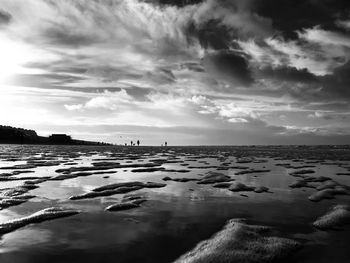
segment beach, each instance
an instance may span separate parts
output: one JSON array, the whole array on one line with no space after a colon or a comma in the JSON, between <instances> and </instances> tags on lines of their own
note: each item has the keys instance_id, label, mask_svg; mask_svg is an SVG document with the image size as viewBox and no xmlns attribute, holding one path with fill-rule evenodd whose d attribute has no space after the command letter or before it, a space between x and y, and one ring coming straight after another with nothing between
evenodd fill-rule
<instances>
[{"instance_id":1,"label":"beach","mask_svg":"<svg viewBox=\"0 0 350 263\"><path fill-rule=\"evenodd\" d=\"M0 150L0 195L1 199L0 224L1 237L0 246L0 259L1 263L26 262L189 262L218 262L213 255L220 253L229 247L229 254L219 262L328 262L346 262L350 255L348 247L350 240L349 214L350 188L350 148L346 146L231 146L163 147L79 146L1 145ZM251 234L254 236L255 253L243 254L244 249L252 248ZM268 233L256 231L261 228L268 228ZM195 250L204 242L207 248ZM236 251L238 243L242 250Z\"/></svg>"}]
</instances>

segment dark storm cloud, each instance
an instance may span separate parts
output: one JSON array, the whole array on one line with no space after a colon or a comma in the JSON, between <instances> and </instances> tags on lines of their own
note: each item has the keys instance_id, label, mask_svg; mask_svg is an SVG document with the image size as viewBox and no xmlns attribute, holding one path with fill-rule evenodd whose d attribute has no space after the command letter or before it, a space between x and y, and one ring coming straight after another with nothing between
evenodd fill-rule
<instances>
[{"instance_id":1,"label":"dark storm cloud","mask_svg":"<svg viewBox=\"0 0 350 263\"><path fill-rule=\"evenodd\" d=\"M350 97L350 74L349 76L350 68L350 62L348 62L342 66L335 69L333 73L323 76L315 76L309 73L303 72L306 75L295 78L295 82L299 80L303 84L297 87L295 86L288 85L284 87L285 92L301 101L323 102L320 107L324 108L337 110L340 109L348 108ZM285 75L284 80L289 79Z\"/></svg>"},{"instance_id":2,"label":"dark storm cloud","mask_svg":"<svg viewBox=\"0 0 350 263\"><path fill-rule=\"evenodd\" d=\"M126 89L127 94L131 96L136 100L141 101L148 101L147 95L151 92L155 90L150 89L134 87L133 87L131 88Z\"/></svg>"},{"instance_id":3,"label":"dark storm cloud","mask_svg":"<svg viewBox=\"0 0 350 263\"><path fill-rule=\"evenodd\" d=\"M211 73L219 78L225 79L230 82L236 85L241 85L246 86L252 84L253 80L250 70L248 67L248 63L244 56L236 52L221 51L216 53L206 56L203 61L204 66L207 72Z\"/></svg>"},{"instance_id":4,"label":"dark storm cloud","mask_svg":"<svg viewBox=\"0 0 350 263\"><path fill-rule=\"evenodd\" d=\"M343 98L350 99L350 88L349 90L350 84L350 62L347 62L347 63L340 67L336 69L335 70L333 74L329 75L327 75L321 78L325 95L326 96L336 96L340 98Z\"/></svg>"},{"instance_id":5,"label":"dark storm cloud","mask_svg":"<svg viewBox=\"0 0 350 263\"><path fill-rule=\"evenodd\" d=\"M304 28L309 28L318 25L328 30L332 30L339 27L339 21L337 20L347 19L350 11L350 2L347 0L266 0L216 0L212 1L200 0L143 0L146 2L164 5L182 7L186 5L190 5L208 3L212 3L212 13L216 12L219 6L223 7L232 13L238 12L247 12L265 19L270 19L272 22L272 26L279 31L285 36L290 37L296 37L295 31Z\"/></svg>"},{"instance_id":6,"label":"dark storm cloud","mask_svg":"<svg viewBox=\"0 0 350 263\"><path fill-rule=\"evenodd\" d=\"M299 71L290 68L282 71L276 71L272 70L273 74L267 74L267 76L271 76L278 79L280 81L286 81L299 82L302 84L298 86L290 84L283 87L284 92L301 101L324 102L329 102L325 105L321 104L322 108L328 107L326 108L337 110L339 106L341 108L348 107L348 102L350 99L350 74L349 76L350 68L350 62L334 70L334 73L324 76L316 76L310 73L305 70ZM333 101L338 101L335 103L330 103Z\"/></svg>"},{"instance_id":7,"label":"dark storm cloud","mask_svg":"<svg viewBox=\"0 0 350 263\"><path fill-rule=\"evenodd\" d=\"M306 69L304 69L298 70L297 68L293 67L278 67L274 68L270 66L262 69L257 72L258 77L265 78L269 78L280 81L300 82L305 83L310 83L317 82L319 81L317 77Z\"/></svg>"},{"instance_id":8,"label":"dark storm cloud","mask_svg":"<svg viewBox=\"0 0 350 263\"><path fill-rule=\"evenodd\" d=\"M196 26L194 23L190 24L186 32L193 37L196 37L204 48L212 48L217 50L226 49L230 46L230 43L232 39L232 35L229 28L225 26L220 24L219 21L211 20L201 24L200 26Z\"/></svg>"},{"instance_id":9,"label":"dark storm cloud","mask_svg":"<svg viewBox=\"0 0 350 263\"><path fill-rule=\"evenodd\" d=\"M0 27L3 24L7 24L11 21L12 17L11 14L1 9L0 10Z\"/></svg>"},{"instance_id":10,"label":"dark storm cloud","mask_svg":"<svg viewBox=\"0 0 350 263\"><path fill-rule=\"evenodd\" d=\"M238 39L259 38L273 35L274 31L272 27L272 22L270 18L264 17L252 10L253 0L207 0L198 5L196 10L193 15L188 28L188 33L197 37L203 46L218 49L226 49L230 47L233 39Z\"/></svg>"},{"instance_id":11,"label":"dark storm cloud","mask_svg":"<svg viewBox=\"0 0 350 263\"><path fill-rule=\"evenodd\" d=\"M257 12L261 16L270 18L273 22L273 27L281 32L283 36L290 38L297 38L295 31L305 28L310 28L317 25L321 26L323 28L330 30L337 28L337 19L346 18L348 17L350 9L350 1L346 0L278 0L280 1L272 0L268 0L260 1L254 0L253 10Z\"/></svg>"}]
</instances>

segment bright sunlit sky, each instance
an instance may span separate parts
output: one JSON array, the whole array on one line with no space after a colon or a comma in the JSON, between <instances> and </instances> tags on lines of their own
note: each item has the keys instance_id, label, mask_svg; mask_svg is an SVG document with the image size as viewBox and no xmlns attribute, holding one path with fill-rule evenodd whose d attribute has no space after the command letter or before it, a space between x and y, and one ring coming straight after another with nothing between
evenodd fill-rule
<instances>
[{"instance_id":1,"label":"bright sunlit sky","mask_svg":"<svg viewBox=\"0 0 350 263\"><path fill-rule=\"evenodd\" d=\"M159 145L167 140L170 145L251 144L350 144L350 63L350 2L346 0L203 0L73 0L0 0L0 124L37 130L37 134L67 133L75 138L120 143L140 139L142 144Z\"/></svg>"}]
</instances>

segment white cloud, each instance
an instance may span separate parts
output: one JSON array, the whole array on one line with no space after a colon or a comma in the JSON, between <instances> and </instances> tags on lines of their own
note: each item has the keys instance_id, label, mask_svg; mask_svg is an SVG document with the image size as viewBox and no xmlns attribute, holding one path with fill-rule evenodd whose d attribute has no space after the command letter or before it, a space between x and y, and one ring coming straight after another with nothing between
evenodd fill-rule
<instances>
[{"instance_id":1,"label":"white cloud","mask_svg":"<svg viewBox=\"0 0 350 263\"><path fill-rule=\"evenodd\" d=\"M346 30L350 30L350 20L337 20L336 23L339 27L345 28Z\"/></svg>"},{"instance_id":2,"label":"white cloud","mask_svg":"<svg viewBox=\"0 0 350 263\"><path fill-rule=\"evenodd\" d=\"M319 27L313 27L315 28L304 29L303 31L299 32L298 33L299 38L303 39L309 42L320 44L329 45L335 45L347 47L350 47L350 37L342 34L340 33L329 31L324 30Z\"/></svg>"},{"instance_id":3,"label":"white cloud","mask_svg":"<svg viewBox=\"0 0 350 263\"><path fill-rule=\"evenodd\" d=\"M64 106L67 110L72 111L81 111L84 107L82 104L70 105L65 104Z\"/></svg>"},{"instance_id":4,"label":"white cloud","mask_svg":"<svg viewBox=\"0 0 350 263\"><path fill-rule=\"evenodd\" d=\"M133 99L124 89L118 92L110 92L106 91L103 93L89 100L84 104L83 104L64 105L67 110L74 111L74 110L79 111L87 109L91 110L92 109L102 109L113 110L111 111L117 110L120 105L125 104L132 104Z\"/></svg>"},{"instance_id":5,"label":"white cloud","mask_svg":"<svg viewBox=\"0 0 350 263\"><path fill-rule=\"evenodd\" d=\"M281 39L275 39L270 38L265 41L271 48L281 53L285 58L285 65L287 66L294 67L300 70L306 68L312 73L316 75L325 75L331 72L331 68L335 68L334 62L329 56L328 54L318 49L314 46L310 47L306 44L307 45L300 44L296 41L285 41Z\"/></svg>"},{"instance_id":6,"label":"white cloud","mask_svg":"<svg viewBox=\"0 0 350 263\"><path fill-rule=\"evenodd\" d=\"M211 20L217 20L223 25L238 32L239 36L244 38L253 37L265 37L273 34L272 21L269 19L260 16L254 13L250 10L249 1L242 2L236 1L228 2L223 2L212 0L208 0L199 5L193 15L194 21L199 25L207 22Z\"/></svg>"},{"instance_id":7,"label":"white cloud","mask_svg":"<svg viewBox=\"0 0 350 263\"><path fill-rule=\"evenodd\" d=\"M243 40L237 42L243 50L251 57L250 63L258 68L271 67L293 67L299 70L307 69L307 70L315 75L322 76L333 73L336 68L345 64L349 58L349 51L345 48L350 47L350 38L316 28L304 30L303 32L299 32L300 39L296 40L285 40L281 37L267 38L262 42L257 42L253 40L241 41Z\"/></svg>"},{"instance_id":8,"label":"white cloud","mask_svg":"<svg viewBox=\"0 0 350 263\"><path fill-rule=\"evenodd\" d=\"M249 121L246 119L242 118L238 118L234 117L236 118L230 118L229 117L228 122L233 123L246 123Z\"/></svg>"}]
</instances>

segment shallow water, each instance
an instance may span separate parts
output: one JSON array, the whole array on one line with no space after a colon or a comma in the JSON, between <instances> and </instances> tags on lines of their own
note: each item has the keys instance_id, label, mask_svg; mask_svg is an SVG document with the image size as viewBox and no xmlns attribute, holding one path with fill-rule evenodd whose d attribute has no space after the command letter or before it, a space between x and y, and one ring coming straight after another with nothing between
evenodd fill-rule
<instances>
[{"instance_id":1,"label":"shallow water","mask_svg":"<svg viewBox=\"0 0 350 263\"><path fill-rule=\"evenodd\" d=\"M335 199L312 202L307 198L317 190L310 188L290 188L289 185L298 179L289 173L305 168L287 168L275 164L288 163L294 166L312 165L313 177L326 176L341 184L350 186L350 175L336 175L350 171L350 147L165 147L100 147L78 146L30 146L2 145L0 149L0 168L12 167L7 169L1 169L0 173L9 173L17 170L11 166L30 163L34 160L61 161L50 166L21 169L34 172L9 176L24 178L16 181L0 181L0 188L11 188L23 184L27 177L53 177L59 175L55 170L70 167L92 166L93 162L109 161L124 164L139 164L148 163L155 159L163 159L171 162L161 162L160 167L167 169L185 169L190 171L186 173L162 170L153 172L132 172L133 168L115 168L101 171L115 171L115 173L96 174L57 181L48 180L39 184L37 189L31 190L27 193L36 197L22 204L5 208L0 211L0 223L31 214L47 207L60 206L81 210L81 214L26 226L1 237L0 246L0 263L34 262L171 262L194 247L199 242L208 238L222 228L226 221L232 218L246 218L250 223L272 226L279 235L300 241L304 247L281 262L350 262L350 229L349 224L337 230L322 231L314 228L311 224L335 204L350 204L350 195L337 195ZM238 192L213 187L212 184L199 184L195 181L185 182L163 181L163 177L200 179L210 171L215 171L229 176L236 181L251 186L265 186L270 189L268 193ZM167 183L165 188L144 188L130 193L72 201L69 197L86 193L97 187L109 184L131 181ZM138 208L124 211L110 212L103 210L108 206L121 200L125 196L136 194L146 197L147 201ZM225 170L217 169L225 167L224 162L228 166L243 166L249 169L270 170L265 172L236 175L241 169L234 168ZM249 158L247 162L239 162L243 158Z\"/></svg>"}]
</instances>

